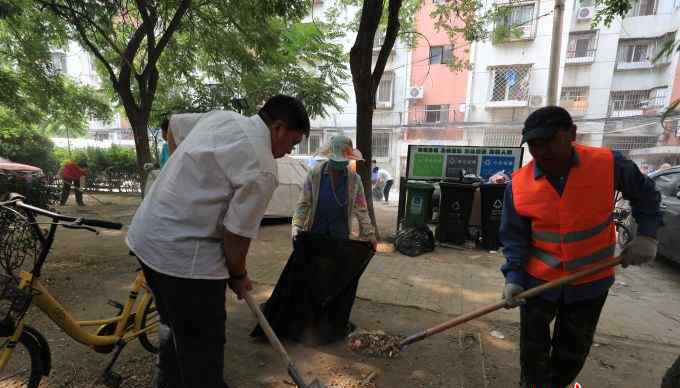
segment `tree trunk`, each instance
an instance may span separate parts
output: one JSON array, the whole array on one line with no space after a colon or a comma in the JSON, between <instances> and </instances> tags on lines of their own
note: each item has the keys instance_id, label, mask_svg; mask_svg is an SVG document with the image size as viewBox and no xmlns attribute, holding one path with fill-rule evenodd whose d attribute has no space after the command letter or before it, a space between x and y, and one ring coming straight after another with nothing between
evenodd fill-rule
<instances>
[{"instance_id":1,"label":"tree trunk","mask_svg":"<svg viewBox=\"0 0 680 388\"><path fill-rule=\"evenodd\" d=\"M358 165L358 171L361 177L368 205L368 210L378 238L379 234L374 211L371 178L372 144L372 122L375 105L375 95L386 64L395 42L400 26L398 15L402 5L402 0L390 0L388 4L388 18L385 38L373 70L373 50L374 38L383 14L383 0L364 0L356 40L350 52L350 68L352 75L357 105L356 135L357 139L357 146L364 156L365 162Z\"/></svg>"},{"instance_id":2,"label":"tree trunk","mask_svg":"<svg viewBox=\"0 0 680 388\"><path fill-rule=\"evenodd\" d=\"M138 117L128 117L131 124L134 136L137 162L138 171L140 179L140 186L143 194L145 188L146 176L146 172L144 169L144 164L151 162L151 155L148 134L148 115L146 118L137 116Z\"/></svg>"},{"instance_id":3,"label":"tree trunk","mask_svg":"<svg viewBox=\"0 0 680 388\"><path fill-rule=\"evenodd\" d=\"M365 162L358 163L357 170L364 186L364 191L367 201L368 208L371 219L376 232L376 238L380 237L374 210L373 201L373 194L371 178L372 144L372 129L373 107L374 96L370 88L364 88L356 93L357 101L357 128L356 132L357 148L362 152Z\"/></svg>"}]
</instances>

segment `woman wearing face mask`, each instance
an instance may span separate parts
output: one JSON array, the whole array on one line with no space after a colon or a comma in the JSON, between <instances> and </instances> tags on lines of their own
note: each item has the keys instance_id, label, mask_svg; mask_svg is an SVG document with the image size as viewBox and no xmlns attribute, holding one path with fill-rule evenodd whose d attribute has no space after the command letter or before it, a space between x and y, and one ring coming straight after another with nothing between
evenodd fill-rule
<instances>
[{"instance_id":1,"label":"woman wearing face mask","mask_svg":"<svg viewBox=\"0 0 680 388\"><path fill-rule=\"evenodd\" d=\"M352 140L345 136L339 135L331 138L330 143L319 153L329 159L316 165L309 173L306 179L303 191L292 220L292 229L293 239L301 231L308 231L314 233L327 235L340 239L349 239L352 214L358 219L359 227L359 239L373 242L374 249L376 245L375 232L368 214L363 185L358 174L352 171L348 165L351 160L362 160L362 156L359 150L353 148Z\"/></svg>"}]
</instances>

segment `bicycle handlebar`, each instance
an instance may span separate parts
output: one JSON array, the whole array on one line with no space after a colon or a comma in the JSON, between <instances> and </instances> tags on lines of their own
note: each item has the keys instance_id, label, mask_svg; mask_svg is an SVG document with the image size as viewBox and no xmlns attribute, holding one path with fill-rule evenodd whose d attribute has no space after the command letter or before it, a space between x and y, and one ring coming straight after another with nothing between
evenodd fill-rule
<instances>
[{"instance_id":1,"label":"bicycle handlebar","mask_svg":"<svg viewBox=\"0 0 680 388\"><path fill-rule=\"evenodd\" d=\"M24 197L22 195L15 193L10 193L9 198L9 202L13 202L16 206L32 212L38 214L60 221L74 223L78 225L85 225L95 227L118 230L122 229L123 225L119 223L102 220L79 218L63 215L30 205L23 202Z\"/></svg>"}]
</instances>

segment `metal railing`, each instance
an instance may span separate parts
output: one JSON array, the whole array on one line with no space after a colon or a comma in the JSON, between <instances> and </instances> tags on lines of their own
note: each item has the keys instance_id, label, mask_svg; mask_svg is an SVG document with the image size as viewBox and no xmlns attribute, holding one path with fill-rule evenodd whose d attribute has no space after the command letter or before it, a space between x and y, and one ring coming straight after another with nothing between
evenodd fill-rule
<instances>
[{"instance_id":1,"label":"metal railing","mask_svg":"<svg viewBox=\"0 0 680 388\"><path fill-rule=\"evenodd\" d=\"M662 95L658 96L650 96L650 90L639 90L639 91L611 92L609 108L609 117L625 117L641 115L650 115L657 114L664 107L666 96Z\"/></svg>"},{"instance_id":2,"label":"metal railing","mask_svg":"<svg viewBox=\"0 0 680 388\"><path fill-rule=\"evenodd\" d=\"M412 109L409 113L408 123L411 125L444 125L448 123L459 122L464 120L464 113L456 111L456 109L451 108L447 109Z\"/></svg>"},{"instance_id":3,"label":"metal railing","mask_svg":"<svg viewBox=\"0 0 680 388\"><path fill-rule=\"evenodd\" d=\"M571 50L567 51L566 55L567 59L584 58L594 58L597 50L594 48L592 49L579 49Z\"/></svg>"}]
</instances>

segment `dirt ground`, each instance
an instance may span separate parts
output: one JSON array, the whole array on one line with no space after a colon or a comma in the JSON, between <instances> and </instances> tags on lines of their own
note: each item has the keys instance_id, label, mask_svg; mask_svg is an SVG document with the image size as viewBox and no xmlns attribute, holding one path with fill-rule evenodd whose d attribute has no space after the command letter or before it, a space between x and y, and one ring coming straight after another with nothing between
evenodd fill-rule
<instances>
[{"instance_id":1,"label":"dirt ground","mask_svg":"<svg viewBox=\"0 0 680 388\"><path fill-rule=\"evenodd\" d=\"M344 343L321 347L308 347L289 343L285 344L308 379L315 375L329 388L474 387L518 387L518 321L505 319L483 318L413 345L394 359L389 360L367 357L351 352ZM84 231L60 230L55 248L44 269L44 277L53 295L79 319L103 318L116 312L106 303L109 299L124 301L138 265L128 254L124 242L125 231L103 231L98 236ZM637 340L632 332L630 336L599 334L590 356L578 380L585 387L658 387L663 374L680 352L680 347L661 341ZM225 378L231 388L285 388L293 385L279 359L266 342L251 339L247 336L256 321L245 304L229 294L228 303L227 342L225 356ZM46 387L100 387L96 380L111 356L96 353L70 339L36 310L32 310L28 322L39 329L47 338L52 351L53 368ZM365 299L357 299L351 319L359 328L405 334L450 319L449 315L420 308L381 303ZM61 212L129 223L139 201L135 197L97 195L96 199L86 195L87 208L64 207ZM123 352L116 369L124 378L123 387L150 387L152 357L137 343L132 343ZM287 225L264 226L260 238L269 244L255 243L249 261L272 257L271 243L276 242L277 261L285 262L290 251ZM382 235L388 235L394 224L394 210L380 211ZM264 302L271 291L272 284L256 283L256 299ZM667 266L663 270L680 270Z\"/></svg>"}]
</instances>

